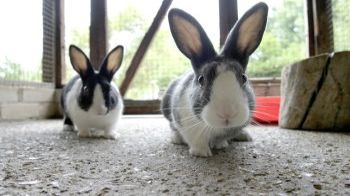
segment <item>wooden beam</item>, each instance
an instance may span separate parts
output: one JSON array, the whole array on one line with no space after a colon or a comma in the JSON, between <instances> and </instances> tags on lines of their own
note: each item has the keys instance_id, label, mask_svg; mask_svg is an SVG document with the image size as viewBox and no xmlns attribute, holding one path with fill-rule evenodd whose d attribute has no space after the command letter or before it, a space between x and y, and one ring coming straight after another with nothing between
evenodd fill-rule
<instances>
[{"instance_id":1,"label":"wooden beam","mask_svg":"<svg viewBox=\"0 0 350 196\"><path fill-rule=\"evenodd\" d=\"M139 100L141 101L135 100L124 100L124 104L125 106L124 110L124 114L159 114L161 113L160 108L160 100Z\"/></svg>"},{"instance_id":2,"label":"wooden beam","mask_svg":"<svg viewBox=\"0 0 350 196\"><path fill-rule=\"evenodd\" d=\"M307 42L308 44L308 52L309 56L319 55L319 54L332 52L334 51L333 30L332 15L331 0L325 0L321 1L317 0L306 0L306 9L307 23L306 28L307 26L308 38Z\"/></svg>"},{"instance_id":3,"label":"wooden beam","mask_svg":"<svg viewBox=\"0 0 350 196\"><path fill-rule=\"evenodd\" d=\"M126 72L125 78L122 82L120 89L121 95L125 96L126 92L132 81L150 45L154 37L170 6L172 2L172 0L163 0L162 4L155 17L150 27L143 38L135 54L132 59L130 64Z\"/></svg>"},{"instance_id":4,"label":"wooden beam","mask_svg":"<svg viewBox=\"0 0 350 196\"><path fill-rule=\"evenodd\" d=\"M107 46L107 36L106 15L106 0L91 0L90 24L90 59L92 64L96 70L99 70L99 67L106 54Z\"/></svg>"},{"instance_id":5,"label":"wooden beam","mask_svg":"<svg viewBox=\"0 0 350 196\"><path fill-rule=\"evenodd\" d=\"M313 4L313 0L305 0L305 16L306 16L305 20L306 26L305 24L307 35L306 41L307 45L307 49L308 57L314 56L316 52L315 49L315 43L316 39L315 32L314 17Z\"/></svg>"},{"instance_id":6,"label":"wooden beam","mask_svg":"<svg viewBox=\"0 0 350 196\"><path fill-rule=\"evenodd\" d=\"M237 4L237 0L219 0L219 5L220 25L220 45L221 47L224 43L229 32L236 22L238 18Z\"/></svg>"},{"instance_id":7,"label":"wooden beam","mask_svg":"<svg viewBox=\"0 0 350 196\"><path fill-rule=\"evenodd\" d=\"M64 35L65 30L64 21L64 0L55 0L55 88L62 88L65 78L66 74L65 57L65 46L64 39L65 33Z\"/></svg>"},{"instance_id":8,"label":"wooden beam","mask_svg":"<svg viewBox=\"0 0 350 196\"><path fill-rule=\"evenodd\" d=\"M334 51L333 32L332 13L331 4L332 4L331 0L324 0L320 1L318 0L314 0L314 4L316 13L315 31L316 37L316 54L328 53Z\"/></svg>"},{"instance_id":9,"label":"wooden beam","mask_svg":"<svg viewBox=\"0 0 350 196\"><path fill-rule=\"evenodd\" d=\"M55 63L56 65L55 56L55 27L56 29L55 22L56 22L55 15L56 11L55 4L57 2L50 0L44 0L42 1L43 5L42 9L43 21L43 44L42 65L42 82L55 84Z\"/></svg>"}]
</instances>

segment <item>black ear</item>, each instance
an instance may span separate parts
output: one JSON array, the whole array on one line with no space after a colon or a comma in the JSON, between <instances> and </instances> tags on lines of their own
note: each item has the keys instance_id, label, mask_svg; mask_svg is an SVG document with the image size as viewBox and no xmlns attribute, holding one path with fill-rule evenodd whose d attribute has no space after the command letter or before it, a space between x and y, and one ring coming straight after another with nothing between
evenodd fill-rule
<instances>
[{"instance_id":1,"label":"black ear","mask_svg":"<svg viewBox=\"0 0 350 196\"><path fill-rule=\"evenodd\" d=\"M69 55L71 63L75 71L78 72L82 79L85 80L89 75L94 73L94 71L91 65L89 60L82 50L76 46L74 45L70 45L69 50Z\"/></svg>"},{"instance_id":2,"label":"black ear","mask_svg":"<svg viewBox=\"0 0 350 196\"><path fill-rule=\"evenodd\" d=\"M265 29L267 20L268 10L268 6L264 3L260 2L247 11L239 20L231 30L223 46L221 54L227 57L237 59L242 61L246 63L248 59L250 54L252 54L259 45L262 39Z\"/></svg>"},{"instance_id":3,"label":"black ear","mask_svg":"<svg viewBox=\"0 0 350 196\"><path fill-rule=\"evenodd\" d=\"M179 9L171 9L168 15L168 18L171 32L177 46L182 53L192 61L192 64L195 71L199 69L202 64L216 56L216 53L211 42L203 29L199 23L192 16L185 12Z\"/></svg>"},{"instance_id":4,"label":"black ear","mask_svg":"<svg viewBox=\"0 0 350 196\"><path fill-rule=\"evenodd\" d=\"M100 69L100 73L99 74L104 76L108 78L109 81L111 81L113 77L113 76L120 67L121 64L123 59L123 48L122 46L118 46L111 50L111 51L106 57L103 62Z\"/></svg>"}]
</instances>

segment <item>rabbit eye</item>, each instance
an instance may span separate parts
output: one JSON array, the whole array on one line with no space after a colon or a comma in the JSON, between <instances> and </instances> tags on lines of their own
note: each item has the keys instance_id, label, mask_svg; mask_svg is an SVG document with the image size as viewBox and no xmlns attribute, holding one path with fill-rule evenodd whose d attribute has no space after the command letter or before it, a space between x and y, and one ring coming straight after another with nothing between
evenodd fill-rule
<instances>
[{"instance_id":1,"label":"rabbit eye","mask_svg":"<svg viewBox=\"0 0 350 196\"><path fill-rule=\"evenodd\" d=\"M244 85L247 81L248 80L246 75L244 74L242 74L242 81Z\"/></svg>"},{"instance_id":2,"label":"rabbit eye","mask_svg":"<svg viewBox=\"0 0 350 196\"><path fill-rule=\"evenodd\" d=\"M113 98L111 98L111 104L114 105L115 103L115 99Z\"/></svg>"},{"instance_id":3,"label":"rabbit eye","mask_svg":"<svg viewBox=\"0 0 350 196\"><path fill-rule=\"evenodd\" d=\"M84 94L88 93L88 87L87 86L83 86L83 92Z\"/></svg>"},{"instance_id":4,"label":"rabbit eye","mask_svg":"<svg viewBox=\"0 0 350 196\"><path fill-rule=\"evenodd\" d=\"M198 82L200 85L202 87L204 83L204 79L203 75L200 75L197 80L198 80Z\"/></svg>"}]
</instances>

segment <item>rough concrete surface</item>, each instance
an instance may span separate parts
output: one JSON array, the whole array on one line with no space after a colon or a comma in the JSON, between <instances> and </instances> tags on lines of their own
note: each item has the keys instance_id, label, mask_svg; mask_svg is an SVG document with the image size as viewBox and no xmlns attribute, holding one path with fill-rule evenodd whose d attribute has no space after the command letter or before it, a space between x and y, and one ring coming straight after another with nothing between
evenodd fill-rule
<instances>
[{"instance_id":1,"label":"rough concrete surface","mask_svg":"<svg viewBox=\"0 0 350 196\"><path fill-rule=\"evenodd\" d=\"M147 117L124 117L120 123L120 137L116 140L92 139L79 139L74 132L65 132L61 130L63 123L59 120L51 120L7 122L0 122L0 195L116 195L251 195L350 195L350 134L344 133L311 132L281 129L277 127L262 127L252 126L247 128L255 141L249 142L233 142L227 149L214 151L214 156L209 158L190 157L187 146L170 144L170 130L166 121L159 116L153 117Z\"/></svg>"}]
</instances>

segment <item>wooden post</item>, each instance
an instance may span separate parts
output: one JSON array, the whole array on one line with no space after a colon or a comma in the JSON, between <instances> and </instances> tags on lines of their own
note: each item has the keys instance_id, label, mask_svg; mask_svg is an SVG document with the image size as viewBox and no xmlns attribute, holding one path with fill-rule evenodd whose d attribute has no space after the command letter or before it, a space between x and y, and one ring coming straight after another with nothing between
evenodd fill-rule
<instances>
[{"instance_id":1,"label":"wooden post","mask_svg":"<svg viewBox=\"0 0 350 196\"><path fill-rule=\"evenodd\" d=\"M42 9L43 21L43 42L42 65L42 82L51 83L55 83L55 67L56 63L55 58L55 28L56 28L55 24L56 20L55 17L56 9L55 7L56 1L48 0L44 0L42 1L43 5Z\"/></svg>"},{"instance_id":2,"label":"wooden post","mask_svg":"<svg viewBox=\"0 0 350 196\"><path fill-rule=\"evenodd\" d=\"M152 40L153 40L154 36L158 29L172 2L172 0L163 0L162 4L155 17L150 27L143 38L135 54L132 59L130 64L126 72L125 78L122 82L120 89L121 95L125 97L127 90L139 67L149 47Z\"/></svg>"},{"instance_id":3,"label":"wooden post","mask_svg":"<svg viewBox=\"0 0 350 196\"><path fill-rule=\"evenodd\" d=\"M65 37L64 30L65 32L64 23L64 0L55 0L55 87L58 88L62 88L65 79L66 73L65 75L66 70L65 61L65 50L64 35Z\"/></svg>"},{"instance_id":4,"label":"wooden post","mask_svg":"<svg viewBox=\"0 0 350 196\"><path fill-rule=\"evenodd\" d=\"M99 67L106 54L107 46L107 38L106 17L106 0L91 0L90 26L90 59L92 64L96 70L99 70Z\"/></svg>"},{"instance_id":5,"label":"wooden post","mask_svg":"<svg viewBox=\"0 0 350 196\"><path fill-rule=\"evenodd\" d=\"M332 15L331 0L325 0L321 1L317 0L306 0L307 20L308 22L307 26L308 30L308 42L307 40L308 46L309 56L318 55L324 53L334 52L333 30Z\"/></svg>"},{"instance_id":6,"label":"wooden post","mask_svg":"<svg viewBox=\"0 0 350 196\"><path fill-rule=\"evenodd\" d=\"M321 1L317 0L314 0L316 8L317 19L317 24L315 30L317 43L316 41L316 54L328 53L334 51L333 32L332 13L331 4L331 0L325 0Z\"/></svg>"},{"instance_id":7,"label":"wooden post","mask_svg":"<svg viewBox=\"0 0 350 196\"><path fill-rule=\"evenodd\" d=\"M313 10L313 0L305 0L305 13L306 19L305 17L306 26L305 24L307 35L306 39L307 47L307 52L309 57L314 56L316 51L315 50L315 42L316 40L314 28L315 27L314 22L314 14L315 12Z\"/></svg>"},{"instance_id":8,"label":"wooden post","mask_svg":"<svg viewBox=\"0 0 350 196\"><path fill-rule=\"evenodd\" d=\"M233 26L236 22L238 18L237 4L237 0L219 0L219 4L220 24L220 45L221 47L224 43L228 34Z\"/></svg>"}]
</instances>

